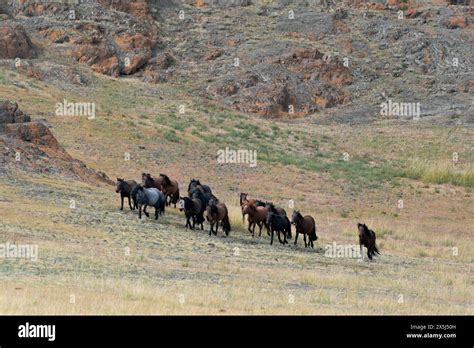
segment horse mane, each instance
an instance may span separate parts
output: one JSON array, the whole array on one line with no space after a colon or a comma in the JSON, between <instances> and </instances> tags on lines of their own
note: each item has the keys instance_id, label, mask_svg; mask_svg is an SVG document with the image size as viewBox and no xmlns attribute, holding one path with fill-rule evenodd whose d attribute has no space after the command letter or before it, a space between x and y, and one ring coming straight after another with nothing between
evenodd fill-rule
<instances>
[{"instance_id":1,"label":"horse mane","mask_svg":"<svg viewBox=\"0 0 474 348\"><path fill-rule=\"evenodd\" d=\"M140 184L136 184L138 185L134 186L131 192L132 195L135 195L138 191L142 191L143 189L143 188Z\"/></svg>"},{"instance_id":2,"label":"horse mane","mask_svg":"<svg viewBox=\"0 0 474 348\"><path fill-rule=\"evenodd\" d=\"M160 176L163 177L166 185L167 186L171 185L171 183L170 178L166 175L162 173L160 173Z\"/></svg>"},{"instance_id":3,"label":"horse mane","mask_svg":"<svg viewBox=\"0 0 474 348\"><path fill-rule=\"evenodd\" d=\"M270 208L270 212L275 213L276 209L274 204L271 202L266 202L266 206L267 204Z\"/></svg>"},{"instance_id":4,"label":"horse mane","mask_svg":"<svg viewBox=\"0 0 474 348\"><path fill-rule=\"evenodd\" d=\"M195 183L197 184L195 185L200 185L200 184L199 180L197 180L194 178L193 177L190 181L189 185L188 186L188 191L189 193L192 184Z\"/></svg>"}]
</instances>

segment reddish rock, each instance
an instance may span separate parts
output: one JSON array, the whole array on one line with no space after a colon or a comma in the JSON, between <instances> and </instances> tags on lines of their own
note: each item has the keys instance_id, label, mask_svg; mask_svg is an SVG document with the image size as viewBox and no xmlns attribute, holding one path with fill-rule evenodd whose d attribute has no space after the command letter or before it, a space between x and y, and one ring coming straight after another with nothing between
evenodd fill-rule
<instances>
[{"instance_id":1,"label":"reddish rock","mask_svg":"<svg viewBox=\"0 0 474 348\"><path fill-rule=\"evenodd\" d=\"M151 50L156 43L156 41L140 33L134 34L124 33L119 36L115 36L114 40L119 47L124 51L139 50Z\"/></svg>"},{"instance_id":2,"label":"reddish rock","mask_svg":"<svg viewBox=\"0 0 474 348\"><path fill-rule=\"evenodd\" d=\"M204 55L204 60L209 61L213 60L221 56L224 52L224 50L218 47L209 47L206 51Z\"/></svg>"},{"instance_id":3,"label":"reddish rock","mask_svg":"<svg viewBox=\"0 0 474 348\"><path fill-rule=\"evenodd\" d=\"M410 18L415 18L417 17L422 13L416 9L412 8L413 9L407 9L409 10L405 11L405 17Z\"/></svg>"},{"instance_id":4,"label":"reddish rock","mask_svg":"<svg viewBox=\"0 0 474 348\"><path fill-rule=\"evenodd\" d=\"M445 25L448 29L465 28L468 26L468 21L466 17L461 15L459 16L453 16L447 19L447 20L445 23Z\"/></svg>"},{"instance_id":5,"label":"reddish rock","mask_svg":"<svg viewBox=\"0 0 474 348\"><path fill-rule=\"evenodd\" d=\"M24 29L21 25L14 25L6 23L0 26L0 59L31 58L33 55L33 46L29 38Z\"/></svg>"},{"instance_id":6,"label":"reddish rock","mask_svg":"<svg viewBox=\"0 0 474 348\"><path fill-rule=\"evenodd\" d=\"M76 45L71 49L70 54L77 60L81 63L89 64L93 70L100 73L116 77L119 76L120 70L120 66L118 58L114 54L112 50L107 45L103 44L93 45L95 44L84 44L80 45Z\"/></svg>"},{"instance_id":7,"label":"reddish rock","mask_svg":"<svg viewBox=\"0 0 474 348\"><path fill-rule=\"evenodd\" d=\"M150 9L148 4L146 0L131 0L127 1L105 0L99 0L99 3L109 8L134 15L134 16L149 19L151 19Z\"/></svg>"},{"instance_id":8,"label":"reddish rock","mask_svg":"<svg viewBox=\"0 0 474 348\"><path fill-rule=\"evenodd\" d=\"M52 43L61 43L68 42L69 40L69 36L67 32L62 28L47 28L49 29L42 30L41 33L46 39Z\"/></svg>"},{"instance_id":9,"label":"reddish rock","mask_svg":"<svg viewBox=\"0 0 474 348\"><path fill-rule=\"evenodd\" d=\"M127 55L127 56L124 61L124 65L121 70L122 73L127 75L132 74L136 72L146 64L151 57L151 52L146 52L144 53L140 53L131 55Z\"/></svg>"},{"instance_id":10,"label":"reddish rock","mask_svg":"<svg viewBox=\"0 0 474 348\"><path fill-rule=\"evenodd\" d=\"M118 58L115 56L111 56L113 57L106 58L101 60L96 63L91 65L91 69L95 71L96 72L114 77L118 77L120 73L120 66Z\"/></svg>"}]
</instances>

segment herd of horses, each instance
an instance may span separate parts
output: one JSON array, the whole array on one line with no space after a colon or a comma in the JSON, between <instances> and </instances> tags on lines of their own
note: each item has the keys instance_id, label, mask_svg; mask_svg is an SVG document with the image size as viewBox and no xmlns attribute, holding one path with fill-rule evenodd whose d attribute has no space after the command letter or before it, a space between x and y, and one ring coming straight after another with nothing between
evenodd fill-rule
<instances>
[{"instance_id":1,"label":"herd of horses","mask_svg":"<svg viewBox=\"0 0 474 348\"><path fill-rule=\"evenodd\" d=\"M116 193L120 193L122 211L124 206L124 201L127 197L130 210L138 209L138 218L142 219L142 211L148 217L147 206L155 207L155 219L164 214L166 206L178 206L180 211L184 212L186 220L185 228L195 230L197 226L204 230L204 221L209 223L209 234L217 235L219 225L227 237L231 229L228 207L214 195L210 187L201 183L198 179L191 179L187 190L187 196L180 196L178 181L170 179L166 174L161 173L156 177L146 173L142 173L142 180L140 184L135 181L117 178L116 185ZM271 202L249 197L248 193L240 193L240 204L243 223L247 215L248 231L255 237L255 229L258 225L260 237L264 227L270 239L270 244L273 244L274 235L277 234L279 242L284 245L292 238L292 224L295 228L295 236L294 245L297 244L298 236L302 233L305 246L314 248L314 243L317 239L315 219L309 215L303 216L298 210L294 210L290 220L284 208L276 206ZM358 223L358 230L360 250L363 258L363 246L367 248L367 255L370 260L376 255L380 255L376 245L376 234L364 224Z\"/></svg>"}]
</instances>

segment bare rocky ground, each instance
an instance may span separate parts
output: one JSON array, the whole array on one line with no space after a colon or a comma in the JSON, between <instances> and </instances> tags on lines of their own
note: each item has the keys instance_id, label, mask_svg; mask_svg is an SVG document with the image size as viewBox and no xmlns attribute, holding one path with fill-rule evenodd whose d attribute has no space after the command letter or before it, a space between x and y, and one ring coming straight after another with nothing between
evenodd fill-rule
<instances>
[{"instance_id":1,"label":"bare rocky ground","mask_svg":"<svg viewBox=\"0 0 474 348\"><path fill-rule=\"evenodd\" d=\"M102 0L74 6L28 1L0 2L0 100L9 101L0 113L0 219L1 242L31 243L39 245L39 261L0 259L0 313L146 313L385 314L473 313L472 289L473 221L472 127L474 120L472 105L472 7L437 2L384 2L346 1L330 7L330 2L241 1L232 5L219 1L130 1L120 3ZM133 211L118 212L118 198L108 180L119 176L138 180L141 172L166 172L184 187L192 176L208 183L231 208L233 231L229 237L209 237L207 232L183 230L184 218L172 208L161 221L139 220ZM236 202L241 190L284 206L292 199L297 208L316 217L319 239L315 251L292 246L269 245L268 236L254 239L243 229ZM363 220L376 230L382 256L373 263L324 256L324 247L330 243L357 244L356 223ZM258 150L258 166L218 164L215 160L216 151L226 147ZM55 115L55 104L64 100L96 103L96 119ZM380 104L388 100L421 104L421 119L380 115ZM124 152L132 157L124 162ZM453 153L460 159L453 164Z\"/></svg>"}]
</instances>

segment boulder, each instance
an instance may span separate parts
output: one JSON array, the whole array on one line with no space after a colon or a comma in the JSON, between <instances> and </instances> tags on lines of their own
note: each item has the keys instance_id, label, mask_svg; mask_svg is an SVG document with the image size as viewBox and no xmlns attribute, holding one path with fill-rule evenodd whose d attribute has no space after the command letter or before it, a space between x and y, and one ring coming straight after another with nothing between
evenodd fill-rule
<instances>
[{"instance_id":1,"label":"boulder","mask_svg":"<svg viewBox=\"0 0 474 348\"><path fill-rule=\"evenodd\" d=\"M8 59L23 58L21 59L31 58L33 55L33 46L30 39L21 25L15 25L7 23L0 24L0 59Z\"/></svg>"}]
</instances>

